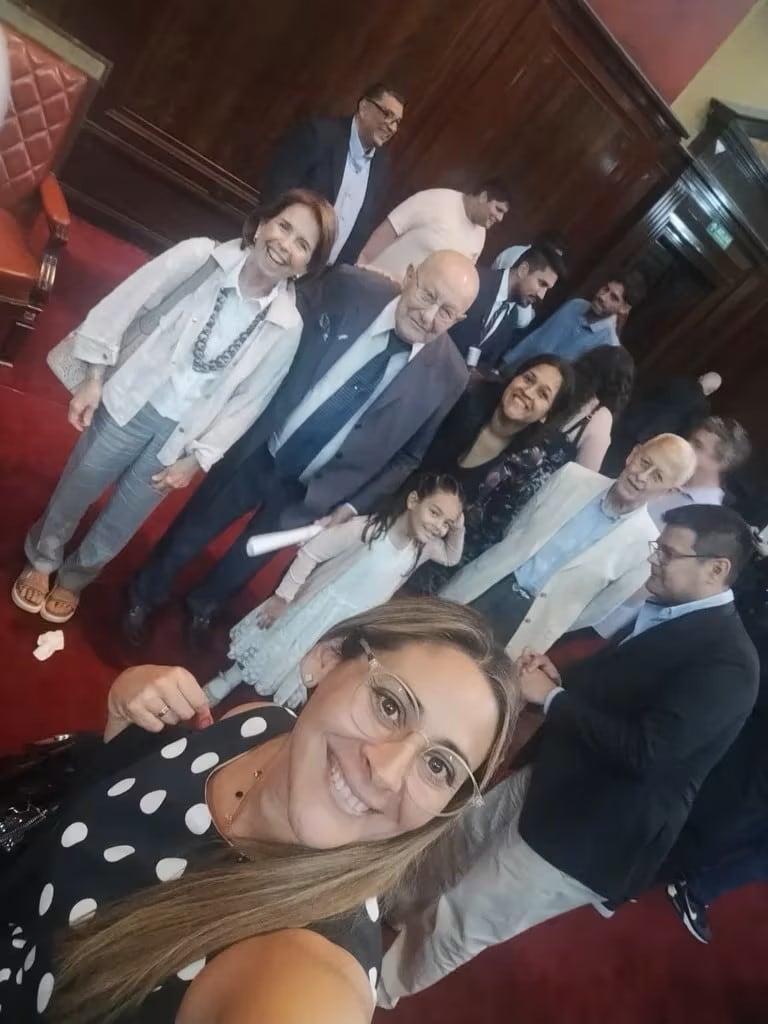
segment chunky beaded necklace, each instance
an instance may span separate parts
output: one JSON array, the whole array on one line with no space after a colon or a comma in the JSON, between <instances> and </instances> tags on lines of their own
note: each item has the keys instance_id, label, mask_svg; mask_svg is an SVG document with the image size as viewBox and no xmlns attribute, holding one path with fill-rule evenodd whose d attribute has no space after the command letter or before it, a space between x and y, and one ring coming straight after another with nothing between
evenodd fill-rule
<instances>
[{"instance_id":1,"label":"chunky beaded necklace","mask_svg":"<svg viewBox=\"0 0 768 1024\"><path fill-rule=\"evenodd\" d=\"M244 331L239 334L220 355L212 359L206 359L206 348L213 328L217 322L230 290L229 288L220 288L212 313L200 333L193 346L193 369L199 373L210 373L225 369L232 361L253 332L265 319L268 307L261 310L253 319Z\"/></svg>"}]
</instances>

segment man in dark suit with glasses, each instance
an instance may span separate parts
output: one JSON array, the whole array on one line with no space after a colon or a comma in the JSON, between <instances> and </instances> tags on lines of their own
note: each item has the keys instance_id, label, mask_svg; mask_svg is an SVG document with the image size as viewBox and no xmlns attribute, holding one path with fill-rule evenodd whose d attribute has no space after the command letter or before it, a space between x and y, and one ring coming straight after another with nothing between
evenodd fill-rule
<instances>
[{"instance_id":1,"label":"man in dark suit with glasses","mask_svg":"<svg viewBox=\"0 0 768 1024\"><path fill-rule=\"evenodd\" d=\"M301 123L279 142L264 181L261 198L268 200L291 188L304 187L318 192L334 205L340 231L328 262L354 264L363 246L378 222L389 186L390 162L385 148L400 128L403 116L404 99L401 93L385 83L374 83L363 92L353 118L314 118Z\"/></svg>"}]
</instances>

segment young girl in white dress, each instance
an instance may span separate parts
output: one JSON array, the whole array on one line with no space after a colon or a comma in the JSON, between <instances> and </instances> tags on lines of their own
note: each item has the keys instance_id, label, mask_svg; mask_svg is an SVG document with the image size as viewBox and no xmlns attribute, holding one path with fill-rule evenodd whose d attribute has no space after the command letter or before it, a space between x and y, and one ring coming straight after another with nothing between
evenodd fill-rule
<instances>
[{"instance_id":1,"label":"young girl in white dress","mask_svg":"<svg viewBox=\"0 0 768 1024\"><path fill-rule=\"evenodd\" d=\"M302 673L302 658L323 635L341 621L387 601L417 567L430 560L451 566L460 561L464 540L464 524L460 488L454 478L444 474L422 474L398 493L381 513L357 517L323 531L301 548L273 596L236 624L231 631L229 657L233 664L204 687L212 707L242 682L250 684L260 694L293 708L305 703L312 676Z\"/></svg>"}]
</instances>

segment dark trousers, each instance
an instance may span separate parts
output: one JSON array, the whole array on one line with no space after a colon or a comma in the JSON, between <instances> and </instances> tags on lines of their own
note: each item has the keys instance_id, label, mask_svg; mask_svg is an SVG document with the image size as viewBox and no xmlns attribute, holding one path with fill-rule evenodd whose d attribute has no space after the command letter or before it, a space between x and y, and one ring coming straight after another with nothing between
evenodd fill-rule
<instances>
[{"instance_id":1,"label":"dark trousers","mask_svg":"<svg viewBox=\"0 0 768 1024\"><path fill-rule=\"evenodd\" d=\"M469 604L470 606L483 615L491 626L496 641L505 647L522 623L534 599L517 586L514 573L498 582Z\"/></svg>"},{"instance_id":2,"label":"dark trousers","mask_svg":"<svg viewBox=\"0 0 768 1024\"><path fill-rule=\"evenodd\" d=\"M768 881L768 818L738 837L724 837L723 843L707 852L706 859L685 875L691 896L703 905L709 905L721 895L752 883Z\"/></svg>"},{"instance_id":3,"label":"dark trousers","mask_svg":"<svg viewBox=\"0 0 768 1024\"><path fill-rule=\"evenodd\" d=\"M222 531L255 506L260 506L235 542L198 585L186 595L187 606L195 614L210 615L238 592L272 556L248 557L245 544L251 535L279 529L282 513L287 506L302 500L306 489L298 481L282 479L276 472L272 457L265 444L240 464L228 465L226 457L212 470L156 546L147 562L133 579L130 588L132 601L151 609L168 601L177 575L187 563L200 554ZM293 516L291 525L303 525ZM313 518L308 513L305 522Z\"/></svg>"}]
</instances>

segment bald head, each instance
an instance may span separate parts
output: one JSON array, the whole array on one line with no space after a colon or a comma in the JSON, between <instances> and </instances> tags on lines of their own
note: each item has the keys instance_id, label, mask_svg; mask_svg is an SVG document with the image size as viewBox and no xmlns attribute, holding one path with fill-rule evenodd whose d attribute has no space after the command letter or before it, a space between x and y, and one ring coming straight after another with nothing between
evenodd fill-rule
<instances>
[{"instance_id":1,"label":"bald head","mask_svg":"<svg viewBox=\"0 0 768 1024\"><path fill-rule=\"evenodd\" d=\"M722 386L722 378L719 373L713 371L709 371L698 377L698 382L704 395L708 396L716 392Z\"/></svg>"},{"instance_id":2,"label":"bald head","mask_svg":"<svg viewBox=\"0 0 768 1024\"><path fill-rule=\"evenodd\" d=\"M427 343L449 330L466 312L477 296L479 281L476 269L468 258L456 252L446 250L433 253L415 269L411 265L406 272L401 295L395 311L396 330L399 337L410 344Z\"/></svg>"},{"instance_id":3,"label":"bald head","mask_svg":"<svg viewBox=\"0 0 768 1024\"><path fill-rule=\"evenodd\" d=\"M666 433L657 436L634 448L628 457L624 468L611 489L615 505L624 511L630 511L658 498L689 480L696 468L696 455L689 442L674 434Z\"/></svg>"}]
</instances>

